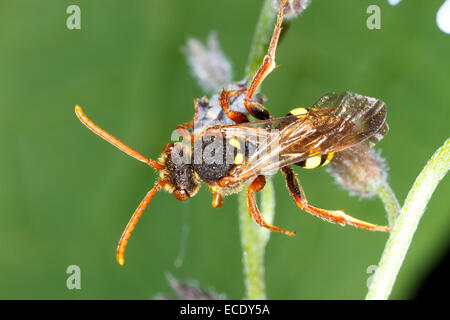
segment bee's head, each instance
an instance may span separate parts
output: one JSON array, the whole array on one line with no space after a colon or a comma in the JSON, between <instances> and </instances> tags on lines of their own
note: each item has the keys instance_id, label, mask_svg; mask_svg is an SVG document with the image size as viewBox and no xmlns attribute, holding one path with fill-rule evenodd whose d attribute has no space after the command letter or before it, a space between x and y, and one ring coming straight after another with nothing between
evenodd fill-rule
<instances>
[{"instance_id":1,"label":"bee's head","mask_svg":"<svg viewBox=\"0 0 450 320\"><path fill-rule=\"evenodd\" d=\"M167 191L173 193L176 199L183 201L187 200L196 194L199 188L199 182L191 163L190 147L181 143L169 143L164 148L159 161L164 167L164 169L160 171L161 180L168 181L165 187Z\"/></svg>"}]
</instances>

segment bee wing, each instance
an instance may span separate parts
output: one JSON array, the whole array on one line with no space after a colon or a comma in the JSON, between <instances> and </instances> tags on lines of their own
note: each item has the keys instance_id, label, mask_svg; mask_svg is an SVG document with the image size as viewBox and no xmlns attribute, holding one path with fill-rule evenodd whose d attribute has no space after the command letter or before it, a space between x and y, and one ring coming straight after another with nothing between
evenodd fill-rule
<instances>
[{"instance_id":1,"label":"bee wing","mask_svg":"<svg viewBox=\"0 0 450 320\"><path fill-rule=\"evenodd\" d=\"M389 130L389 127L386 121L386 104L382 100L350 92L345 92L341 94L331 93L324 96L315 103L313 108L320 109L332 107L343 107L348 106L348 108L342 108L340 112L345 113L347 118L349 118L355 125L352 131L358 133L360 142L353 143L353 145L357 144L361 151L368 151L386 135ZM348 139L351 140L350 136Z\"/></svg>"},{"instance_id":2,"label":"bee wing","mask_svg":"<svg viewBox=\"0 0 450 320\"><path fill-rule=\"evenodd\" d=\"M388 126L386 122L386 104L382 101L378 99L357 94L350 92L345 92L341 94L331 93L324 96L319 101L315 103L310 112L310 119L305 120L305 126L310 126L311 130L304 136L300 137L303 133L304 128L299 127L290 134L289 138L296 141L285 151L299 152L303 152L309 149L312 155L319 154L324 154L340 151L361 143L361 149L367 151L374 145L384 137L388 130Z\"/></svg>"},{"instance_id":3,"label":"bee wing","mask_svg":"<svg viewBox=\"0 0 450 320\"><path fill-rule=\"evenodd\" d=\"M386 106L383 101L349 92L341 94L328 94L321 98L306 114L246 123L237 125L211 128L228 137L236 137L245 141L247 155L245 162L235 168L231 174L242 181L259 174L267 175L279 168L302 161L310 157L341 151L356 145L362 150L368 150L384 136L388 130L386 122Z\"/></svg>"}]
</instances>

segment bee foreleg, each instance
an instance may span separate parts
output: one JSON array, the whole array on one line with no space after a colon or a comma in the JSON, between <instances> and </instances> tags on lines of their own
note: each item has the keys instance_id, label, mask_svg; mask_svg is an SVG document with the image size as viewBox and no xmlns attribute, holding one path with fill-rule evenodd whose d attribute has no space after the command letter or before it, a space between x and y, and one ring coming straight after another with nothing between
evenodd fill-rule
<instances>
[{"instance_id":1,"label":"bee foreleg","mask_svg":"<svg viewBox=\"0 0 450 320\"><path fill-rule=\"evenodd\" d=\"M298 179L290 167L285 167L281 169L285 173L287 186L294 200L299 208L309 213L327 221L337 223L343 226L347 224L357 227L373 231L390 231L390 228L386 226L381 226L360 220L346 214L340 210L327 210L314 207L308 204L306 198L298 180Z\"/></svg>"},{"instance_id":2,"label":"bee foreleg","mask_svg":"<svg viewBox=\"0 0 450 320\"><path fill-rule=\"evenodd\" d=\"M281 232L289 236L294 236L295 232L288 231L284 229L274 226L268 223L263 219L255 201L254 194L260 191L264 188L265 184L265 176L260 175L253 181L249 187L247 192L248 198L248 205L250 217L260 226L268 229L274 231Z\"/></svg>"},{"instance_id":3,"label":"bee foreleg","mask_svg":"<svg viewBox=\"0 0 450 320\"><path fill-rule=\"evenodd\" d=\"M218 208L222 206L223 202L223 197L217 192L213 192L213 196L212 205L214 208Z\"/></svg>"},{"instance_id":4,"label":"bee foreleg","mask_svg":"<svg viewBox=\"0 0 450 320\"><path fill-rule=\"evenodd\" d=\"M191 127L190 123L185 123L177 126L177 130L178 134L188 142L193 142L193 137L189 132L187 129Z\"/></svg>"},{"instance_id":5,"label":"bee foreleg","mask_svg":"<svg viewBox=\"0 0 450 320\"><path fill-rule=\"evenodd\" d=\"M177 126L177 131L185 140L189 142L193 142L193 136L189 133L188 129L192 128L194 124L197 119L198 113L199 112L198 101L196 98L194 101L195 114L194 112L194 118L190 121L186 123L181 124Z\"/></svg>"}]
</instances>

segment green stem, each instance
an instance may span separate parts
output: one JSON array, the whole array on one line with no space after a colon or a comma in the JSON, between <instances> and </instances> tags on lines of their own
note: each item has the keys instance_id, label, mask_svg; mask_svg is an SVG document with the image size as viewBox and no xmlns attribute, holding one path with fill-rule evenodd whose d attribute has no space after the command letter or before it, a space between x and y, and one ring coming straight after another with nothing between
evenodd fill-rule
<instances>
[{"instance_id":1,"label":"green stem","mask_svg":"<svg viewBox=\"0 0 450 320\"><path fill-rule=\"evenodd\" d=\"M264 274L264 256L265 248L270 236L270 231L255 224L250 217L248 211L247 195L244 191L239 194L239 214L241 241L243 256L244 273L246 292L246 298L252 300L259 300L266 299L266 294ZM268 48L276 19L276 12L272 5L272 0L265 0L261 12L256 28L246 69L246 77L250 78L255 75L263 60ZM271 223L273 220L275 204L274 189L271 180L267 179L265 187L261 192L262 206L261 214L267 222Z\"/></svg>"},{"instance_id":2,"label":"green stem","mask_svg":"<svg viewBox=\"0 0 450 320\"><path fill-rule=\"evenodd\" d=\"M372 279L366 299L388 299L397 276L405 257L418 224L433 193L440 180L445 176L450 167L450 139L447 139L443 146L439 148L428 162L417 178L407 197L398 217L395 222L392 232L388 240L377 269Z\"/></svg>"},{"instance_id":3,"label":"green stem","mask_svg":"<svg viewBox=\"0 0 450 320\"><path fill-rule=\"evenodd\" d=\"M388 215L388 218L389 226L392 227L399 213L401 208L399 203L393 191L387 182L384 182L378 189L378 195L385 207L385 209Z\"/></svg>"}]
</instances>

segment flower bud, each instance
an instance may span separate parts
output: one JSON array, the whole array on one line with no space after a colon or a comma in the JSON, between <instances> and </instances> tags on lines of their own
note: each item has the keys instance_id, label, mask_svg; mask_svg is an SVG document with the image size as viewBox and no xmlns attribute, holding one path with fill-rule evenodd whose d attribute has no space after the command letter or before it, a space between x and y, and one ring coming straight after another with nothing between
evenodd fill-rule
<instances>
[{"instance_id":1,"label":"flower bud","mask_svg":"<svg viewBox=\"0 0 450 320\"><path fill-rule=\"evenodd\" d=\"M379 187L386 182L387 176L384 159L379 154L372 150L364 152L361 147L355 146L353 147L336 153L328 166L328 170L334 177L337 183L339 184L349 191L351 195L355 195L363 197L372 197L377 194Z\"/></svg>"},{"instance_id":2,"label":"flower bud","mask_svg":"<svg viewBox=\"0 0 450 320\"><path fill-rule=\"evenodd\" d=\"M187 281L183 282L175 278L171 274L167 274L167 279L171 287L175 293L177 297L173 297L165 295L161 295L157 296L157 299L162 300L224 300L225 296L221 294L214 293L208 292L198 288L198 286L191 281Z\"/></svg>"},{"instance_id":3,"label":"flower bud","mask_svg":"<svg viewBox=\"0 0 450 320\"><path fill-rule=\"evenodd\" d=\"M287 19L291 19L295 18L304 11L311 1L312 0L288 0L285 7L284 11L284 15ZM273 0L273 6L277 11L280 6L282 0Z\"/></svg>"},{"instance_id":4,"label":"flower bud","mask_svg":"<svg viewBox=\"0 0 450 320\"><path fill-rule=\"evenodd\" d=\"M193 38L189 38L185 49L185 53L187 57L187 61L195 78L197 79L202 89L208 93L215 93L229 84L232 80L232 69L231 64L224 55L221 49L215 33L211 33L208 38L206 47L199 41Z\"/></svg>"}]
</instances>

